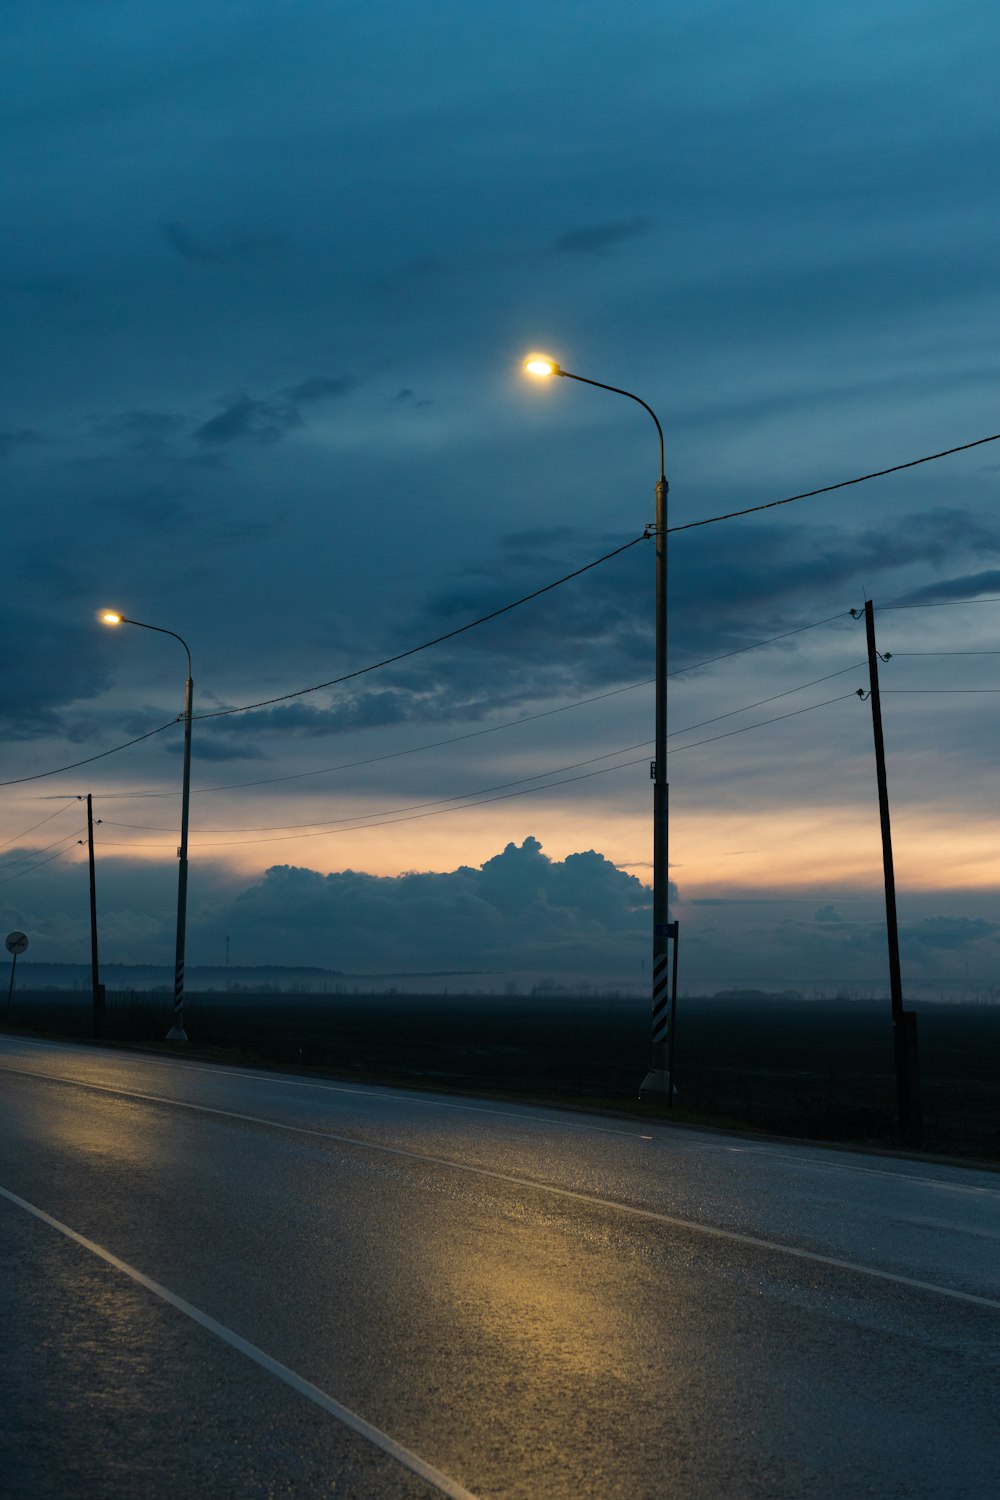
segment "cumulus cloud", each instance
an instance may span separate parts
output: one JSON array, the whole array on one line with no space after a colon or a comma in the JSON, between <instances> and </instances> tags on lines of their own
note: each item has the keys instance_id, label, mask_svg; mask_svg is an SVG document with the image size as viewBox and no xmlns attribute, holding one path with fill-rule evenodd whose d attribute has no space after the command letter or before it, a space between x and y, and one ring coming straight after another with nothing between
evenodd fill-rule
<instances>
[{"instance_id":1,"label":"cumulus cloud","mask_svg":"<svg viewBox=\"0 0 1000 1500\"><path fill-rule=\"evenodd\" d=\"M445 873L408 873L392 878L347 871L325 875L313 870L289 866L274 866L215 918L226 922L226 931L239 935L240 950L258 962L270 961L277 948L287 953L289 962L313 962L352 972L472 969L499 973L524 970L558 972L582 980L588 977L611 979L633 971L650 933L651 891L592 849L556 861L545 855L537 839L529 836L476 868L464 867Z\"/></svg>"}]
</instances>

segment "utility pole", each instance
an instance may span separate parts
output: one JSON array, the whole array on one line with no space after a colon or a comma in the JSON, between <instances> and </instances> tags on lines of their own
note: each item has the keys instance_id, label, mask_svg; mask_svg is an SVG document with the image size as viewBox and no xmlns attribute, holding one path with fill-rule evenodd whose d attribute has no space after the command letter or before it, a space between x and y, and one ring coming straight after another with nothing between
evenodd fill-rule
<instances>
[{"instance_id":1,"label":"utility pole","mask_svg":"<svg viewBox=\"0 0 1000 1500\"><path fill-rule=\"evenodd\" d=\"M916 1014L903 1008L893 857L878 673L879 654L876 647L873 602L867 599L864 607L870 679L869 699L871 703L882 844L891 1003L897 1100L897 1116L900 1133L905 1139L919 1133L921 1121ZM852 610L852 615L857 619L860 612ZM858 690L859 697L865 697L863 690Z\"/></svg>"},{"instance_id":2,"label":"utility pole","mask_svg":"<svg viewBox=\"0 0 1000 1500\"><path fill-rule=\"evenodd\" d=\"M102 1037L105 1005L105 990L99 979L98 944L94 834L92 794L86 794L88 840L91 948L92 990L92 1025L94 1038Z\"/></svg>"}]
</instances>

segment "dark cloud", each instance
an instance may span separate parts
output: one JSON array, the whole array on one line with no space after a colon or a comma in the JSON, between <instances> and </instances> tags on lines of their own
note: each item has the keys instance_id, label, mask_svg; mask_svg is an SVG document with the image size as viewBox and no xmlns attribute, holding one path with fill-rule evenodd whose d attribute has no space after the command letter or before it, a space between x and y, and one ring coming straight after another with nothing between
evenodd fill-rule
<instances>
[{"instance_id":1,"label":"dark cloud","mask_svg":"<svg viewBox=\"0 0 1000 1500\"><path fill-rule=\"evenodd\" d=\"M649 934L651 892L593 850L552 861L535 838L528 837L476 868L465 867L449 872L379 877L347 871L324 876L310 869L276 866L236 899L224 917L227 931L240 935L240 952L260 951L254 961L264 961L274 944L342 969L380 971L396 968L424 969L551 970L599 979L629 971Z\"/></svg>"},{"instance_id":2,"label":"dark cloud","mask_svg":"<svg viewBox=\"0 0 1000 1500\"><path fill-rule=\"evenodd\" d=\"M982 919L959 916L936 916L904 924L900 929L901 944L910 952L908 956L926 949L949 951L959 951L993 941L1000 932L1000 924Z\"/></svg>"},{"instance_id":3,"label":"dark cloud","mask_svg":"<svg viewBox=\"0 0 1000 1500\"><path fill-rule=\"evenodd\" d=\"M210 242L179 223L165 222L159 226L160 234L169 246L185 260L209 267L218 267L257 257L276 248L281 243L276 237L250 236L214 243Z\"/></svg>"},{"instance_id":4,"label":"dark cloud","mask_svg":"<svg viewBox=\"0 0 1000 1500\"><path fill-rule=\"evenodd\" d=\"M828 904L817 910L813 918L814 922L822 924L837 924L842 923L843 919L834 906Z\"/></svg>"},{"instance_id":5,"label":"dark cloud","mask_svg":"<svg viewBox=\"0 0 1000 1500\"><path fill-rule=\"evenodd\" d=\"M46 441L42 434L32 428L0 429L0 459L6 458L15 452L26 447L31 447Z\"/></svg>"},{"instance_id":6,"label":"dark cloud","mask_svg":"<svg viewBox=\"0 0 1000 1500\"><path fill-rule=\"evenodd\" d=\"M556 238L551 247L554 253L564 255L602 256L625 242L649 234L651 222L643 216L636 216L626 221L616 221L578 227L565 231Z\"/></svg>"},{"instance_id":7,"label":"dark cloud","mask_svg":"<svg viewBox=\"0 0 1000 1500\"><path fill-rule=\"evenodd\" d=\"M220 414L199 426L192 435L198 442L211 445L222 445L239 441L268 444L278 441L289 431L301 425L302 418L294 405L264 400L255 400L244 394L230 400Z\"/></svg>"},{"instance_id":8,"label":"dark cloud","mask_svg":"<svg viewBox=\"0 0 1000 1500\"><path fill-rule=\"evenodd\" d=\"M65 715L69 704L96 697L110 685L111 678L106 657L96 631L78 642L71 663L66 660L64 625L59 619L28 607L0 606L0 635L13 645L4 653L4 691L0 706L0 729L6 739L31 740L41 735L68 737L73 733ZM41 767L34 765L11 771L10 775L29 774Z\"/></svg>"},{"instance_id":9,"label":"dark cloud","mask_svg":"<svg viewBox=\"0 0 1000 1500\"><path fill-rule=\"evenodd\" d=\"M185 425L185 418L178 413L142 410L132 410L95 421L93 429L99 436L120 442L139 451L148 452L162 451L174 438L179 436Z\"/></svg>"},{"instance_id":10,"label":"dark cloud","mask_svg":"<svg viewBox=\"0 0 1000 1500\"><path fill-rule=\"evenodd\" d=\"M973 600L982 596L1000 594L1000 568L965 575L955 576L908 591L895 602L902 604L932 603L947 600Z\"/></svg>"},{"instance_id":11,"label":"dark cloud","mask_svg":"<svg viewBox=\"0 0 1000 1500\"><path fill-rule=\"evenodd\" d=\"M347 376L334 377L318 376L310 376L282 392L288 400L296 403L305 404L341 397L346 395L356 388L357 382L354 378Z\"/></svg>"}]
</instances>

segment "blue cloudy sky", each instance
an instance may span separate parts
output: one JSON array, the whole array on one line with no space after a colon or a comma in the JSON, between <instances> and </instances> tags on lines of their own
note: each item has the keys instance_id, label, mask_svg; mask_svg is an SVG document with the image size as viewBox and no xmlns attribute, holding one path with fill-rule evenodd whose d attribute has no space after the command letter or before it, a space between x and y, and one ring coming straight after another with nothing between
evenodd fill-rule
<instances>
[{"instance_id":1,"label":"blue cloudy sky","mask_svg":"<svg viewBox=\"0 0 1000 1500\"><path fill-rule=\"evenodd\" d=\"M1000 112L995 100L1000 18L987 3L704 3L396 4L40 0L4 15L2 286L7 344L0 430L6 540L4 745L0 869L8 925L29 931L37 958L84 959L89 935L77 792L96 798L104 956L118 961L170 958L180 762L177 728L78 769L28 782L170 722L182 708L184 653L169 638L96 624L100 605L181 633L193 651L196 713L209 714L326 682L441 635L640 537L652 517L656 431L634 403L563 380L533 385L519 371L526 351L547 348L570 370L640 393L664 424L674 528L972 442L997 431ZM907 985L979 991L995 986L1000 946L1000 820L996 815L1000 597L1000 443L795 504L671 536L671 863L683 936L681 988L885 986L878 830L863 627L848 614L870 596L877 612ZM653 553L645 542L495 621L348 683L195 725L190 960L286 961L353 969L467 967L642 984L650 921Z\"/></svg>"}]
</instances>

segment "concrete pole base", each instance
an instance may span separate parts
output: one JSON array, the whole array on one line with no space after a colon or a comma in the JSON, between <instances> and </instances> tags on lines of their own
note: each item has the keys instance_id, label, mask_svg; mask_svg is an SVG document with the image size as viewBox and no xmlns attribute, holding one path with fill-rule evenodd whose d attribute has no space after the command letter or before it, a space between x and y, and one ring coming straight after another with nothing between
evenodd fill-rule
<instances>
[{"instance_id":1,"label":"concrete pole base","mask_svg":"<svg viewBox=\"0 0 1000 1500\"><path fill-rule=\"evenodd\" d=\"M188 1042L188 1038L185 1030L181 1027L173 1026L167 1034L166 1040L184 1042Z\"/></svg>"},{"instance_id":2,"label":"concrete pole base","mask_svg":"<svg viewBox=\"0 0 1000 1500\"><path fill-rule=\"evenodd\" d=\"M665 1069L652 1069L645 1077L640 1087L640 1099L646 1097L669 1097L671 1089L669 1072Z\"/></svg>"}]
</instances>

